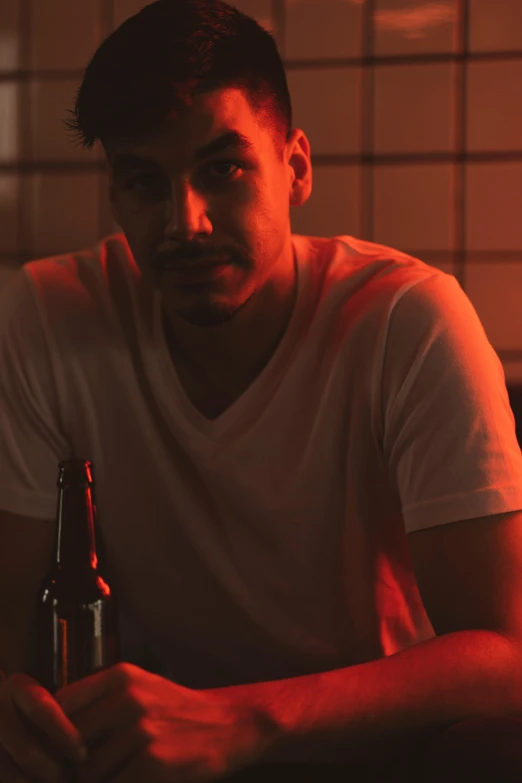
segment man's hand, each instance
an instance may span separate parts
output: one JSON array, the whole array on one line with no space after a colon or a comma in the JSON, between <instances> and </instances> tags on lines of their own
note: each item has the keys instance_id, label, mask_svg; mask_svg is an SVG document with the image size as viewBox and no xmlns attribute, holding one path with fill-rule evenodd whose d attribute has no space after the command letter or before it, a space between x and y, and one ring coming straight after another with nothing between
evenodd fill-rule
<instances>
[{"instance_id":1,"label":"man's hand","mask_svg":"<svg viewBox=\"0 0 522 783\"><path fill-rule=\"evenodd\" d=\"M216 692L190 690L128 663L122 663L85 678L62 689L56 694L56 699L81 735L89 750L87 761L83 764L78 778L81 783L143 783L180 783L216 781L260 760L277 738L277 730L267 715L258 708L235 705L232 699L226 699L226 688Z\"/></svg>"},{"instance_id":2,"label":"man's hand","mask_svg":"<svg viewBox=\"0 0 522 783\"><path fill-rule=\"evenodd\" d=\"M14 674L0 683L0 783L15 783L21 781L40 783L59 783L69 778L75 764L79 764L84 757L80 736L51 694L32 678L24 674Z\"/></svg>"}]
</instances>

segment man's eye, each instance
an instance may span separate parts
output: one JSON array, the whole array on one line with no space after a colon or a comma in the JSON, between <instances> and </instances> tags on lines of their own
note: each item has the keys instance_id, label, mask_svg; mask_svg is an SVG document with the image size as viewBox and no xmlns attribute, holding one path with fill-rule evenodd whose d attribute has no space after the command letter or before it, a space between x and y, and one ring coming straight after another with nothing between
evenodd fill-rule
<instances>
[{"instance_id":1,"label":"man's eye","mask_svg":"<svg viewBox=\"0 0 522 783\"><path fill-rule=\"evenodd\" d=\"M242 163L235 161L215 161L210 164L208 168L217 172L216 179L230 179L235 178L242 169ZM234 171L226 170L233 166Z\"/></svg>"},{"instance_id":2,"label":"man's eye","mask_svg":"<svg viewBox=\"0 0 522 783\"><path fill-rule=\"evenodd\" d=\"M125 184L124 189L129 189L146 190L152 187L157 184L158 180L156 175L148 174L143 174L135 177L130 180Z\"/></svg>"}]
</instances>

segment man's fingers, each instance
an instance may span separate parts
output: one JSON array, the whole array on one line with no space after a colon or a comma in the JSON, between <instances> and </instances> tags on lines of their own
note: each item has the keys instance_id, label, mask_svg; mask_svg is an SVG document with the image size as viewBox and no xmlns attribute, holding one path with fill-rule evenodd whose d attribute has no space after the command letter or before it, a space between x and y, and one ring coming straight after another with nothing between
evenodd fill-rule
<instances>
[{"instance_id":1,"label":"man's fingers","mask_svg":"<svg viewBox=\"0 0 522 783\"><path fill-rule=\"evenodd\" d=\"M86 753L81 736L76 728L63 712L51 694L43 688L35 681L28 681L23 688L13 688L12 697L14 705L37 731L50 741L50 745L60 754L64 754L72 761L83 761Z\"/></svg>"},{"instance_id":2,"label":"man's fingers","mask_svg":"<svg viewBox=\"0 0 522 783\"><path fill-rule=\"evenodd\" d=\"M32 737L14 710L9 714L3 716L2 728L2 766L0 766L0 782L4 783L4 761L8 777L16 779L16 783L24 781L38 781L42 783L57 783L61 777L61 770L58 763Z\"/></svg>"},{"instance_id":3,"label":"man's fingers","mask_svg":"<svg viewBox=\"0 0 522 783\"><path fill-rule=\"evenodd\" d=\"M82 766L82 780L87 780L91 783L103 783L107 780L113 780L115 776L123 772L134 757L143 751L151 740L134 725L115 733L105 742L89 754L87 761Z\"/></svg>"},{"instance_id":4,"label":"man's fingers","mask_svg":"<svg viewBox=\"0 0 522 783\"><path fill-rule=\"evenodd\" d=\"M140 719L144 711L135 703L122 699L117 696L113 696L91 706L73 715L72 719L83 740L88 747L94 742L105 736L110 735L123 729L131 723Z\"/></svg>"}]
</instances>

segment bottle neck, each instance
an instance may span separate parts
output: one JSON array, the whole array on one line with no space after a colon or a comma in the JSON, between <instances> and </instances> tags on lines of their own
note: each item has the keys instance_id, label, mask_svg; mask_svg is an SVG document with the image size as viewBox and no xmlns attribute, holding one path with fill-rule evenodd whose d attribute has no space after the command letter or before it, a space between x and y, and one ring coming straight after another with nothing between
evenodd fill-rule
<instances>
[{"instance_id":1,"label":"bottle neck","mask_svg":"<svg viewBox=\"0 0 522 783\"><path fill-rule=\"evenodd\" d=\"M56 561L61 570L84 572L97 569L97 561L94 530L94 512L91 486L78 486L72 485L59 487L58 504L58 520Z\"/></svg>"}]
</instances>

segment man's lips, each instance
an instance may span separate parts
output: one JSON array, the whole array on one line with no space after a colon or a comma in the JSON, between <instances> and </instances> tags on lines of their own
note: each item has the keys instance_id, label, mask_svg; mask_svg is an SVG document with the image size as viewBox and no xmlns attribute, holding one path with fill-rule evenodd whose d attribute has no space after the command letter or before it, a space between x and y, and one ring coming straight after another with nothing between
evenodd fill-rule
<instances>
[{"instance_id":1,"label":"man's lips","mask_svg":"<svg viewBox=\"0 0 522 783\"><path fill-rule=\"evenodd\" d=\"M221 261L210 263L201 263L181 266L169 265L163 270L171 274L182 283L200 283L211 281L221 276L229 265Z\"/></svg>"},{"instance_id":2,"label":"man's lips","mask_svg":"<svg viewBox=\"0 0 522 783\"><path fill-rule=\"evenodd\" d=\"M227 263L227 259L216 257L214 258L208 258L200 260L187 261L186 259L178 261L171 259L159 260L159 267L168 270L182 273L189 272L195 269L202 269L211 268L217 266L221 266Z\"/></svg>"},{"instance_id":3,"label":"man's lips","mask_svg":"<svg viewBox=\"0 0 522 783\"><path fill-rule=\"evenodd\" d=\"M207 260L199 262L196 261L192 263L177 264L173 264L169 267L174 271L181 273L179 274L189 273L194 270L200 270L211 269L216 267L223 266L226 262L222 259L216 259L214 260Z\"/></svg>"}]
</instances>

